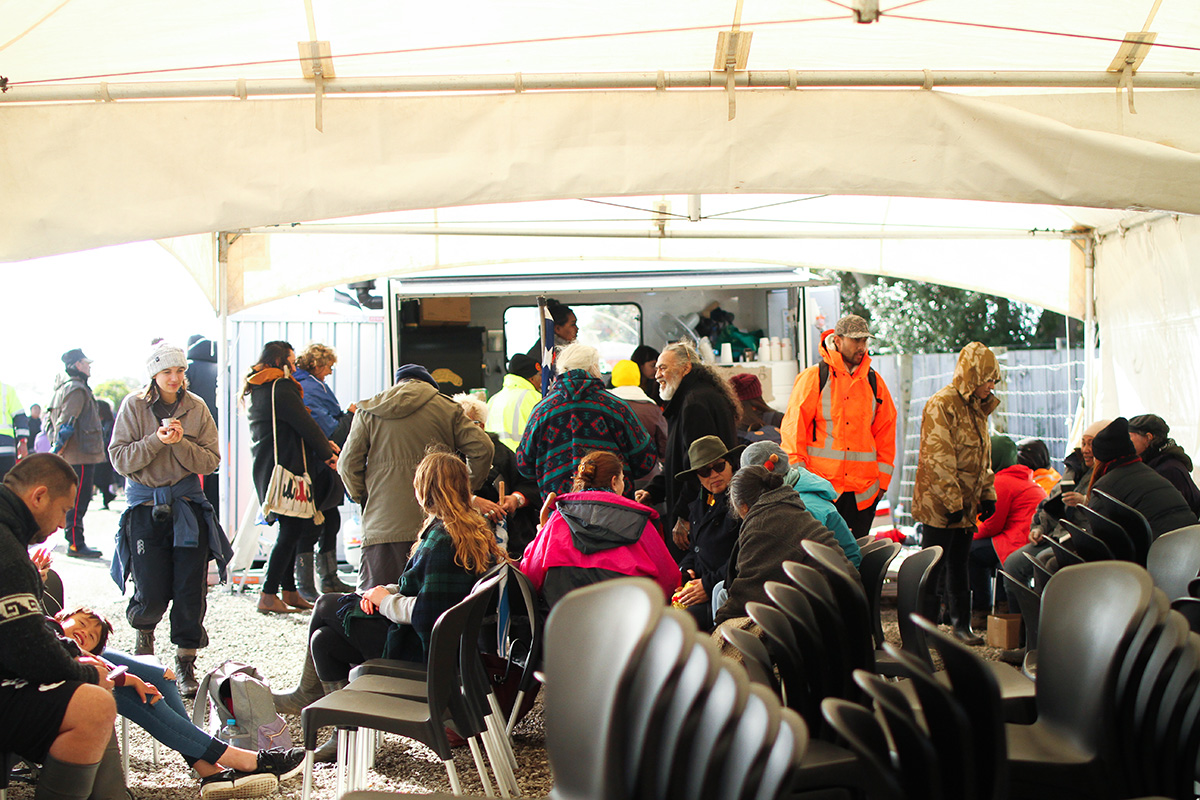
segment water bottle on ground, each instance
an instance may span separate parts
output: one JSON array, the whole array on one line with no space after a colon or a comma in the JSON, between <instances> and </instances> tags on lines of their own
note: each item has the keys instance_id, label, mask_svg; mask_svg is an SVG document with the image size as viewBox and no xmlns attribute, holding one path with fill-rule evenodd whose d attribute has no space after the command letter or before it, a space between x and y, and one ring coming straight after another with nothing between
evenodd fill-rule
<instances>
[{"instance_id":1,"label":"water bottle on ground","mask_svg":"<svg viewBox=\"0 0 1200 800\"><path fill-rule=\"evenodd\" d=\"M256 745L251 734L243 728L238 725L235 718L231 717L226 720L226 724L220 730L217 737L232 746L249 750L257 750Z\"/></svg>"}]
</instances>

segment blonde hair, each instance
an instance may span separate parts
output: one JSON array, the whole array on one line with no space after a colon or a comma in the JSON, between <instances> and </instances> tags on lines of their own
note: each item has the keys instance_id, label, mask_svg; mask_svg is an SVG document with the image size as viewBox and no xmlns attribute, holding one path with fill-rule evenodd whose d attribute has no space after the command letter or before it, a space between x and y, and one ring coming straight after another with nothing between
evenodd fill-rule
<instances>
[{"instance_id":1,"label":"blonde hair","mask_svg":"<svg viewBox=\"0 0 1200 800\"><path fill-rule=\"evenodd\" d=\"M455 547L455 563L471 573L482 574L495 563L508 560L507 552L501 549L489 524L470 504L470 480L466 465L456 456L447 452L431 452L424 457L417 467L413 483L418 501L425 512L440 520ZM413 546L410 556L420 547L419 539Z\"/></svg>"},{"instance_id":2,"label":"blonde hair","mask_svg":"<svg viewBox=\"0 0 1200 800\"><path fill-rule=\"evenodd\" d=\"M315 370L328 366L333 366L337 361L337 355L333 348L321 343L314 342L309 344L298 354L296 359L297 367L311 373Z\"/></svg>"},{"instance_id":3,"label":"blonde hair","mask_svg":"<svg viewBox=\"0 0 1200 800\"><path fill-rule=\"evenodd\" d=\"M452 401L457 404L468 419L481 425L486 425L489 410L487 404L474 395L466 393L457 393L451 397Z\"/></svg>"}]
</instances>

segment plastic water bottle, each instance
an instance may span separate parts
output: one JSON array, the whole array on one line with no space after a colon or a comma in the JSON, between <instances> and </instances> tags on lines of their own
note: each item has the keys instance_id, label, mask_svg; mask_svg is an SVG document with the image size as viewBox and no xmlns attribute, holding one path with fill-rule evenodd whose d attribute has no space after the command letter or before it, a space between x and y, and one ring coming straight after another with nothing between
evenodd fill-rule
<instances>
[{"instance_id":1,"label":"plastic water bottle","mask_svg":"<svg viewBox=\"0 0 1200 800\"><path fill-rule=\"evenodd\" d=\"M251 734L238 725L235 718L231 717L226 720L226 724L222 727L218 734L218 738L232 746L252 750L257 749L252 740Z\"/></svg>"}]
</instances>

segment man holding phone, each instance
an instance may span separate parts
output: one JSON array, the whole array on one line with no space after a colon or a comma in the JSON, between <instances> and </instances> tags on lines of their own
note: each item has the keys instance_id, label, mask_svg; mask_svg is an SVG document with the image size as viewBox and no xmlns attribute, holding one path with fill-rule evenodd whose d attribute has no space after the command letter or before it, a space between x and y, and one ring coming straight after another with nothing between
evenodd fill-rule
<instances>
[{"instance_id":1,"label":"man holding phone","mask_svg":"<svg viewBox=\"0 0 1200 800\"><path fill-rule=\"evenodd\" d=\"M26 548L44 541L63 526L74 505L78 478L69 464L57 455L37 454L22 460L7 473L0 488L0 605L0 749L42 765L34 800L83 800L96 792L96 796L111 797L116 780L124 787L112 730L117 713L107 666L90 657L74 659L45 624L42 603L42 580Z\"/></svg>"}]
</instances>

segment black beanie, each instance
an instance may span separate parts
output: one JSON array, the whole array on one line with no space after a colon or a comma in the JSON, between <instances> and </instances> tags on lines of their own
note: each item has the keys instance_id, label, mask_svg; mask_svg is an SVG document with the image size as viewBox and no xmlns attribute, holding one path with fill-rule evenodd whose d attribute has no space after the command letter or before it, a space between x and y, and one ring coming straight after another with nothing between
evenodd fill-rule
<instances>
[{"instance_id":1,"label":"black beanie","mask_svg":"<svg viewBox=\"0 0 1200 800\"><path fill-rule=\"evenodd\" d=\"M1128 421L1123 417L1119 417L1094 436L1092 444L1092 450L1094 458L1102 462L1108 462L1118 458L1137 455L1129 435Z\"/></svg>"},{"instance_id":2,"label":"black beanie","mask_svg":"<svg viewBox=\"0 0 1200 800\"><path fill-rule=\"evenodd\" d=\"M518 353L513 356L510 360L507 369L507 373L529 380L533 378L537 371L538 367L538 363L532 358L524 354Z\"/></svg>"},{"instance_id":3,"label":"black beanie","mask_svg":"<svg viewBox=\"0 0 1200 800\"><path fill-rule=\"evenodd\" d=\"M396 370L394 377L394 382L398 383L403 380L420 380L429 384L440 391L440 386L424 366L413 364L406 364Z\"/></svg>"}]
</instances>

